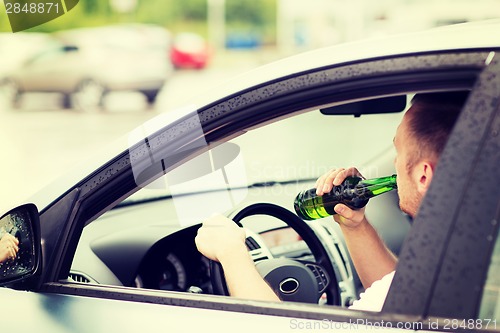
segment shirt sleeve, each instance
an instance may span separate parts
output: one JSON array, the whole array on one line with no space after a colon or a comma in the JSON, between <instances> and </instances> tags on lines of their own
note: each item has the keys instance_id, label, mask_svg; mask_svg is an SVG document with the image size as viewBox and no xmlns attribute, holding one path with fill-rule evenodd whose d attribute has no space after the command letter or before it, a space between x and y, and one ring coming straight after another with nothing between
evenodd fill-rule
<instances>
[{"instance_id":1,"label":"shirt sleeve","mask_svg":"<svg viewBox=\"0 0 500 333\"><path fill-rule=\"evenodd\" d=\"M381 311L389 290L391 284L394 276L395 271L394 271L384 276L382 279L375 282L360 295L360 299L353 302L349 309L369 311L379 312Z\"/></svg>"}]
</instances>

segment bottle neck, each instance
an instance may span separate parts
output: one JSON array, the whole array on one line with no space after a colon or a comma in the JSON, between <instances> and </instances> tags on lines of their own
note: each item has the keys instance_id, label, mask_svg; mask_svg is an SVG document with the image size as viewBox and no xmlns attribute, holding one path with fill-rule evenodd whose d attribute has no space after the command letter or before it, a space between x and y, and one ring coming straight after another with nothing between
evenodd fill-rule
<instances>
[{"instance_id":1,"label":"bottle neck","mask_svg":"<svg viewBox=\"0 0 500 333\"><path fill-rule=\"evenodd\" d=\"M362 180L356 185L355 190L356 194L365 198L371 198L390 191L396 189L397 189L396 174L391 176Z\"/></svg>"}]
</instances>

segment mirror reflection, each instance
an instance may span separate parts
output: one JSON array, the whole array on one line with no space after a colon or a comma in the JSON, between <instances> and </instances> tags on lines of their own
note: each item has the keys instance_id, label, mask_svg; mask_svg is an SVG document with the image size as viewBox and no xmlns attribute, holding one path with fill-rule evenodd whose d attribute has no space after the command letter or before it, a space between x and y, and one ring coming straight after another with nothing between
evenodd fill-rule
<instances>
[{"instance_id":1,"label":"mirror reflection","mask_svg":"<svg viewBox=\"0 0 500 333\"><path fill-rule=\"evenodd\" d=\"M15 227L10 225L7 231L4 226L0 230L0 263L6 262L6 261L15 259L19 250L19 230Z\"/></svg>"},{"instance_id":2,"label":"mirror reflection","mask_svg":"<svg viewBox=\"0 0 500 333\"><path fill-rule=\"evenodd\" d=\"M11 211L0 219L0 282L16 279L31 272L35 266L35 250L33 238L33 233L31 223L30 210L28 206L22 206Z\"/></svg>"}]
</instances>

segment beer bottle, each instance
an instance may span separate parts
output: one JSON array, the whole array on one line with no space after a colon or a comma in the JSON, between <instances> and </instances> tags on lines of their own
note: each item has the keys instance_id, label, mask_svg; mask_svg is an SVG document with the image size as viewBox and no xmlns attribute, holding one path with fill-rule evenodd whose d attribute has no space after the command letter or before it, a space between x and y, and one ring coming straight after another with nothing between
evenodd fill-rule
<instances>
[{"instance_id":1,"label":"beer bottle","mask_svg":"<svg viewBox=\"0 0 500 333\"><path fill-rule=\"evenodd\" d=\"M341 185L335 186L331 191L320 196L316 195L316 189L314 188L300 192L296 197L294 201L294 207L298 216L305 220L313 220L336 214L334 210L335 206L340 203L344 204L352 209L358 209L363 207L368 203L369 199L397 188L396 181L396 175L384 177L364 180L360 177L352 176L346 178Z\"/></svg>"}]
</instances>

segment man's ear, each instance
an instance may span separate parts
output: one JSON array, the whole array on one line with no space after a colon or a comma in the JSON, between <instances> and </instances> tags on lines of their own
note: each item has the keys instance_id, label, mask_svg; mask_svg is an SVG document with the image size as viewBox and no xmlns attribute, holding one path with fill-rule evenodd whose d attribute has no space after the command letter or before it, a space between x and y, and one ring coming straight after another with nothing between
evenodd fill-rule
<instances>
[{"instance_id":1,"label":"man's ear","mask_svg":"<svg viewBox=\"0 0 500 333\"><path fill-rule=\"evenodd\" d=\"M416 165L413 169L413 179L415 183L418 192L422 195L426 193L430 185L433 178L434 170L433 164L428 161L423 160Z\"/></svg>"}]
</instances>

